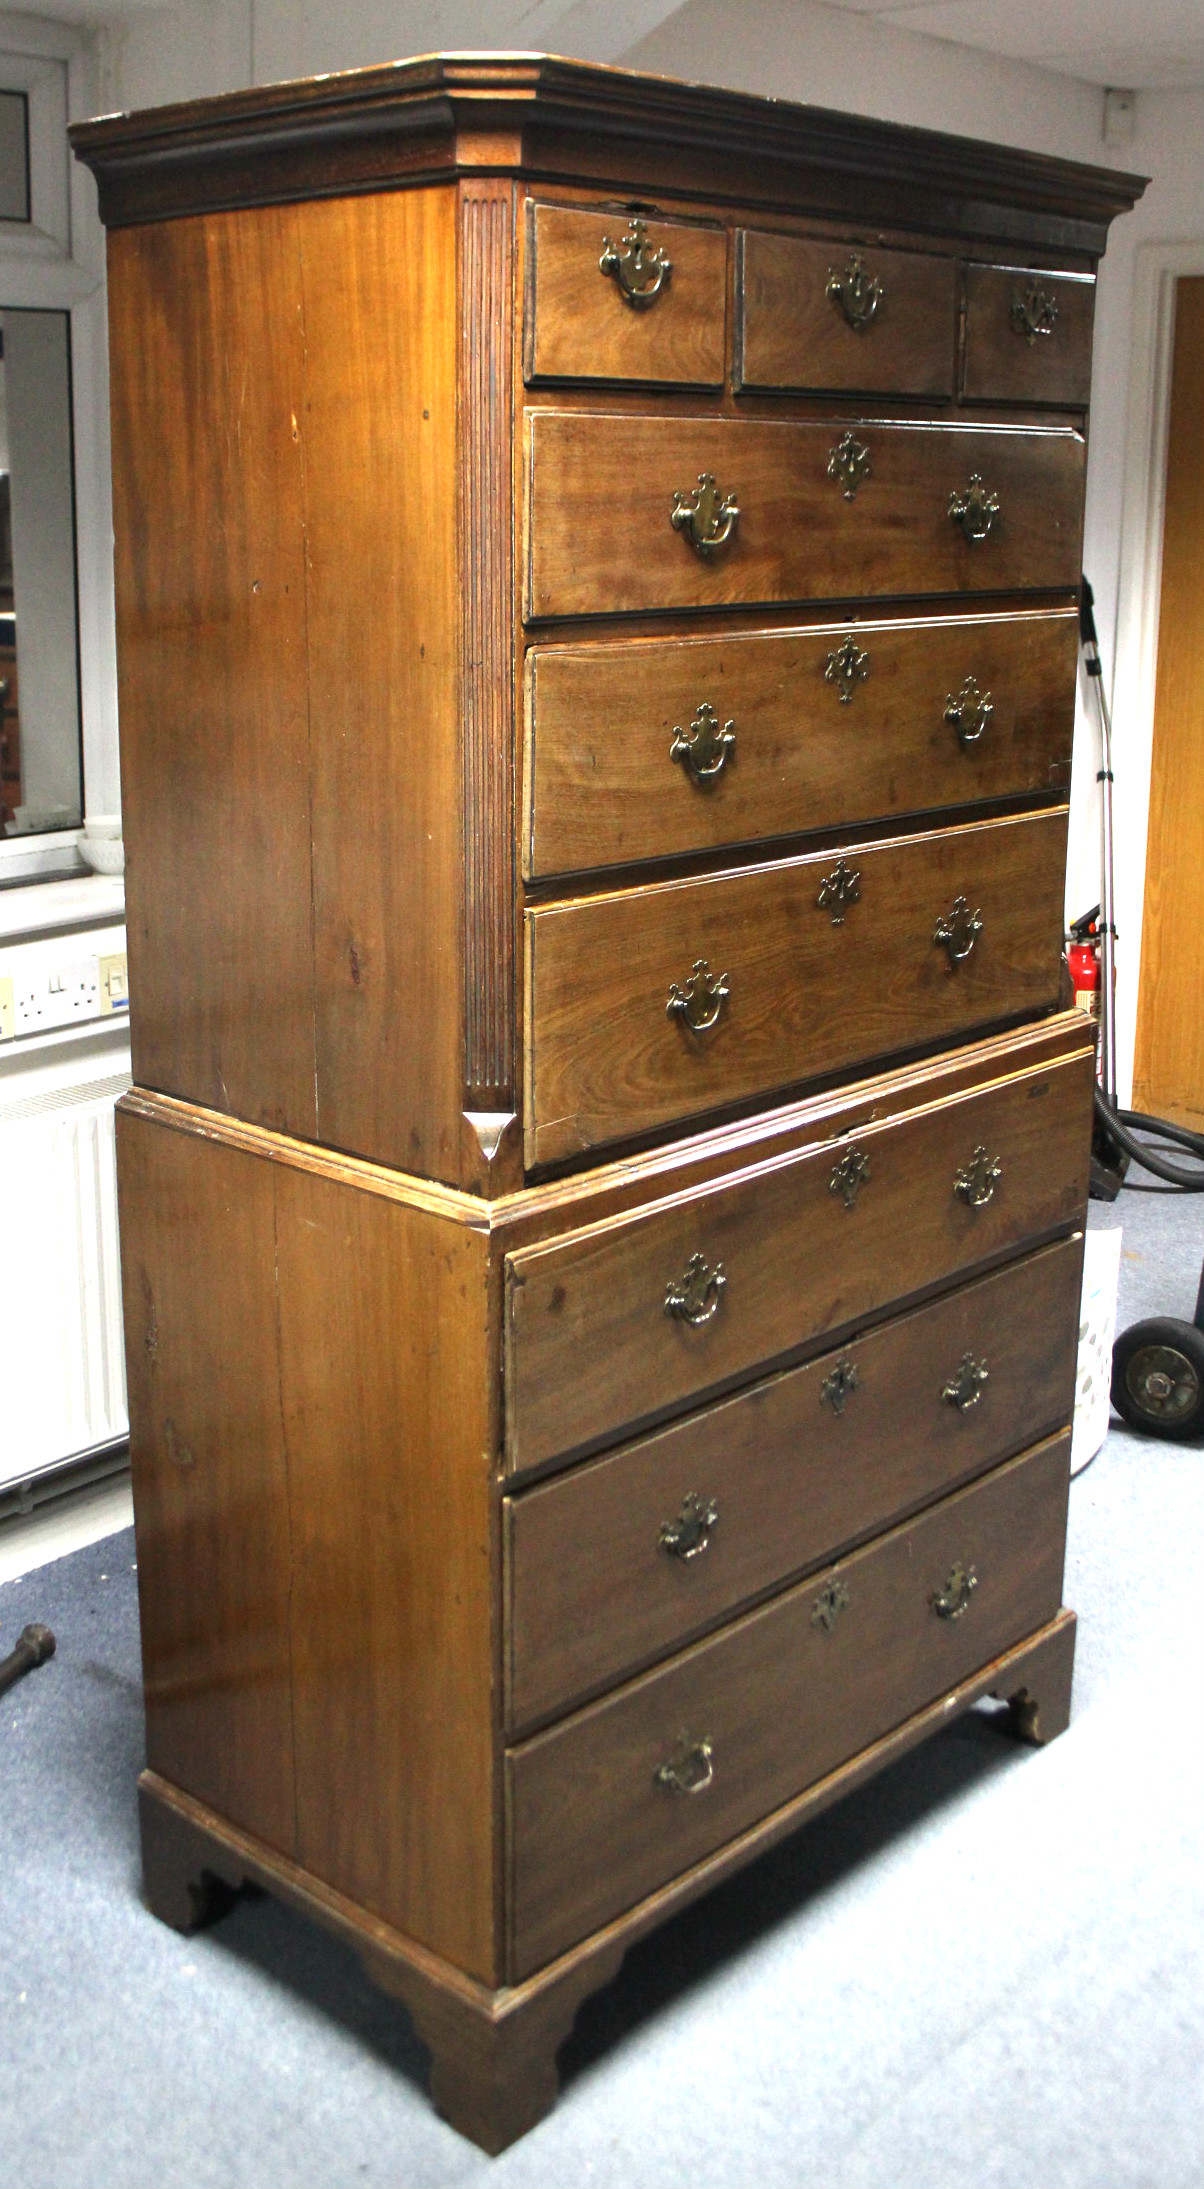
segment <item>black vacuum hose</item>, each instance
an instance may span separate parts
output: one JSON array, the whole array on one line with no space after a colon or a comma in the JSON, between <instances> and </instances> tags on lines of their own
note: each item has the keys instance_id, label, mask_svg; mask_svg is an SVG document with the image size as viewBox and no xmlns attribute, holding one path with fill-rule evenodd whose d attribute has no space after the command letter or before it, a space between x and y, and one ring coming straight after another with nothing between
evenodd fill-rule
<instances>
[{"instance_id":1,"label":"black vacuum hose","mask_svg":"<svg viewBox=\"0 0 1204 2189\"><path fill-rule=\"evenodd\" d=\"M1103 1128L1128 1156L1142 1168L1181 1190L1191 1192L1204 1191L1204 1168L1186 1170L1168 1161L1165 1155L1156 1153L1149 1143L1138 1138L1132 1128L1136 1127L1156 1133L1161 1139L1182 1147L1204 1163L1204 1135L1142 1113L1113 1107L1097 1083L1094 1091L1096 1114Z\"/></svg>"}]
</instances>

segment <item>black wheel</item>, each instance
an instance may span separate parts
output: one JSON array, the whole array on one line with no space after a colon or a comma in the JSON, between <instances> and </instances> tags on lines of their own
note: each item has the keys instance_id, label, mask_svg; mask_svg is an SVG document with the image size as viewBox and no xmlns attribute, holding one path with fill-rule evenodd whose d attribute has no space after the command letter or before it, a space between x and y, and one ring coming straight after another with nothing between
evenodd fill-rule
<instances>
[{"instance_id":1,"label":"black wheel","mask_svg":"<svg viewBox=\"0 0 1204 2189\"><path fill-rule=\"evenodd\" d=\"M1122 1333L1114 1346L1111 1388L1112 1405L1128 1424L1151 1433L1168 1438L1188 1438L1204 1432L1204 1333L1193 1324L1169 1316L1141 1321Z\"/></svg>"}]
</instances>

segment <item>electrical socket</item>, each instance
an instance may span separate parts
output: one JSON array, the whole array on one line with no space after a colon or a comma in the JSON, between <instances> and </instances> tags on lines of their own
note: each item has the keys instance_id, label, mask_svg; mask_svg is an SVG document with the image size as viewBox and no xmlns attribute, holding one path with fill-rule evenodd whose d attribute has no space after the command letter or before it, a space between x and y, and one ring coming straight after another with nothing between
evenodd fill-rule
<instances>
[{"instance_id":1,"label":"electrical socket","mask_svg":"<svg viewBox=\"0 0 1204 2189\"><path fill-rule=\"evenodd\" d=\"M6 1041L15 1038L15 1016L13 980L4 976L0 981L0 1041Z\"/></svg>"},{"instance_id":2,"label":"electrical socket","mask_svg":"<svg viewBox=\"0 0 1204 2189\"><path fill-rule=\"evenodd\" d=\"M127 963L126 952L100 956L98 963L99 987L99 1010L103 1013L128 1010L129 1003Z\"/></svg>"}]
</instances>

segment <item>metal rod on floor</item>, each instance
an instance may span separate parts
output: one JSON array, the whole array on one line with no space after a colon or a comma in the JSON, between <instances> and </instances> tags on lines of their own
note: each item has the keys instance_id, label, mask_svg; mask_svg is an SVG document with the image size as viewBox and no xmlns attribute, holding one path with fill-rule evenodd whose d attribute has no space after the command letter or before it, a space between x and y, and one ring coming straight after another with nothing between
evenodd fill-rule
<instances>
[{"instance_id":1,"label":"metal rod on floor","mask_svg":"<svg viewBox=\"0 0 1204 2189\"><path fill-rule=\"evenodd\" d=\"M25 1674L45 1661L55 1653L56 1639L51 1629L41 1624L28 1624L22 1631L12 1652L0 1662L0 1693L4 1692Z\"/></svg>"}]
</instances>

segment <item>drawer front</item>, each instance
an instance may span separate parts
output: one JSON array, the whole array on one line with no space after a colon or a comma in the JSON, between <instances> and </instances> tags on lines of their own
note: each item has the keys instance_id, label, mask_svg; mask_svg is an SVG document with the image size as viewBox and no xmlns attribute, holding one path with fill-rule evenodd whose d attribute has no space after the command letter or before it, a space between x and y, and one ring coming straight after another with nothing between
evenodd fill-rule
<instances>
[{"instance_id":1,"label":"drawer front","mask_svg":"<svg viewBox=\"0 0 1204 2189\"><path fill-rule=\"evenodd\" d=\"M1086 406L1090 395L1091 357L1095 278L971 264L966 270L966 338L963 391L966 398Z\"/></svg>"},{"instance_id":2,"label":"drawer front","mask_svg":"<svg viewBox=\"0 0 1204 2189\"><path fill-rule=\"evenodd\" d=\"M838 849L708 877L551 906L527 912L527 1161L539 1165L879 1057L1055 1004L1059 983L1066 812L1050 813ZM982 929L972 940L963 920L976 914Z\"/></svg>"},{"instance_id":3,"label":"drawer front","mask_svg":"<svg viewBox=\"0 0 1204 2189\"><path fill-rule=\"evenodd\" d=\"M520 1979L750 1826L1050 1620L1060 1608L1070 1437L1043 1445L610 1697L530 1741L508 1756L509 1830L513 1888L513 1976Z\"/></svg>"},{"instance_id":4,"label":"drawer front","mask_svg":"<svg viewBox=\"0 0 1204 2189\"><path fill-rule=\"evenodd\" d=\"M1073 1407L1082 1248L1077 1235L613 1454L505 1501L508 1608L509 1726L513 1734L600 1691L756 1598L1067 1423Z\"/></svg>"},{"instance_id":5,"label":"drawer front","mask_svg":"<svg viewBox=\"0 0 1204 2189\"><path fill-rule=\"evenodd\" d=\"M1032 1239L1081 1220L1086 1196L1094 1060L1087 1050L1058 1064L1020 1072L900 1117L874 1119L872 1101L856 1133L641 1212L507 1257L506 1352L507 1454L512 1472L612 1440L626 1426L661 1418L807 1344ZM686 1310L666 1306L672 1291Z\"/></svg>"},{"instance_id":6,"label":"drawer front","mask_svg":"<svg viewBox=\"0 0 1204 2189\"><path fill-rule=\"evenodd\" d=\"M1073 611L1019 616L848 626L714 638L535 649L528 655L525 870L529 877L584 871L986 800L1032 796L1069 785L1078 631Z\"/></svg>"},{"instance_id":7,"label":"drawer front","mask_svg":"<svg viewBox=\"0 0 1204 2189\"><path fill-rule=\"evenodd\" d=\"M956 263L952 258L744 230L738 237L737 311L734 383L737 387L947 396L953 392L957 318Z\"/></svg>"},{"instance_id":8,"label":"drawer front","mask_svg":"<svg viewBox=\"0 0 1204 2189\"><path fill-rule=\"evenodd\" d=\"M633 219L622 212L584 210L528 203L526 369L527 381L571 379L721 387L725 368L726 236L722 229L679 222Z\"/></svg>"},{"instance_id":9,"label":"drawer front","mask_svg":"<svg viewBox=\"0 0 1204 2189\"><path fill-rule=\"evenodd\" d=\"M1078 586L1085 443L1072 428L925 426L871 422L790 423L545 412L529 416L526 609L530 620L665 609Z\"/></svg>"}]
</instances>

